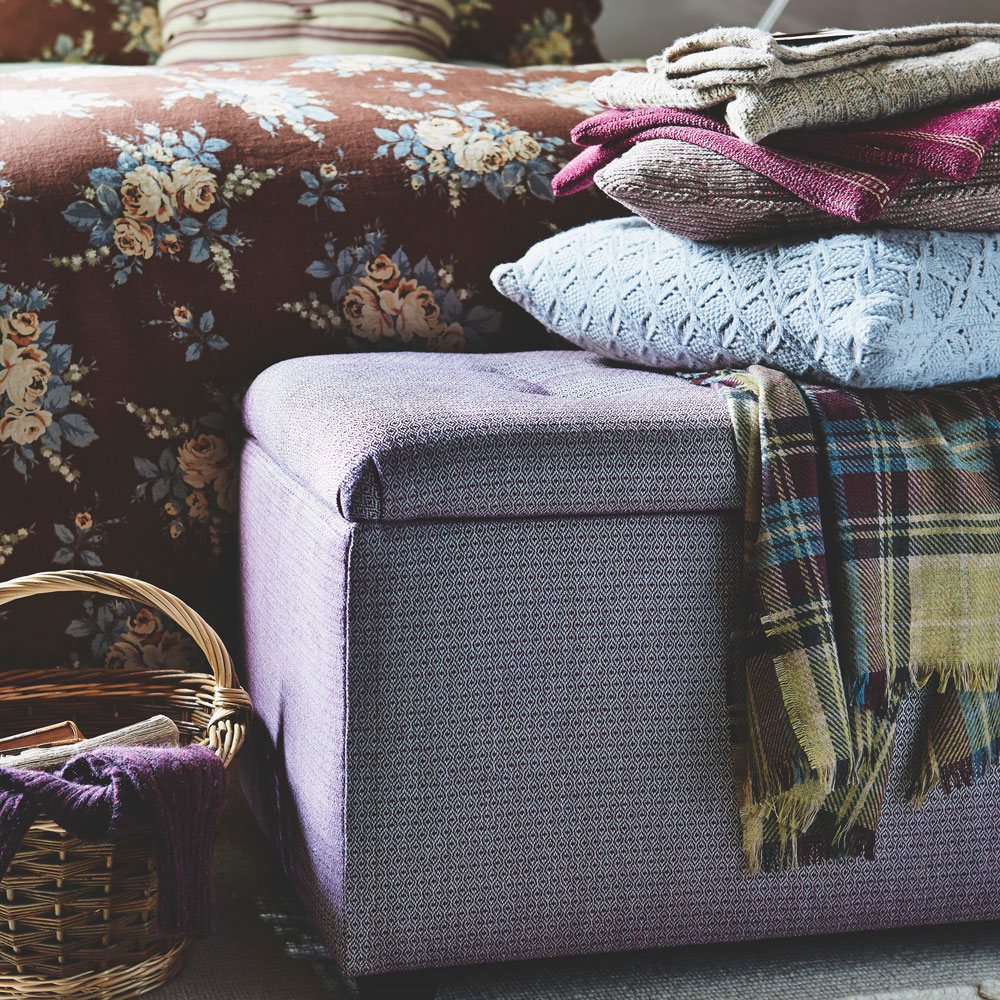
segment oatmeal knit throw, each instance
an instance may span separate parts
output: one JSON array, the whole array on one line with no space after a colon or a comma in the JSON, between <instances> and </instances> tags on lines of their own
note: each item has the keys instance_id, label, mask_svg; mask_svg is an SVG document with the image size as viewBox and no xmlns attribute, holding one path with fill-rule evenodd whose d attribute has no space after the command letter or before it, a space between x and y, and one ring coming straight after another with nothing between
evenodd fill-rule
<instances>
[{"instance_id":1,"label":"oatmeal knit throw","mask_svg":"<svg viewBox=\"0 0 1000 1000\"><path fill-rule=\"evenodd\" d=\"M647 72L621 71L596 79L590 88L596 101L607 108L672 107L700 110L722 104L726 123L736 136L748 142L758 142L774 133L790 129L817 128L863 123L896 115L997 96L1000 89L1000 29L996 25L978 26L983 34L958 34L946 49L943 42L934 43L942 50L919 55L890 56L858 63L862 50L840 57L842 65L804 75L787 78L779 75L757 81L692 86L701 76L695 73L688 81L664 75L659 65L666 56L651 60ZM714 71L705 74L707 80L715 80Z\"/></svg>"},{"instance_id":2,"label":"oatmeal knit throw","mask_svg":"<svg viewBox=\"0 0 1000 1000\"><path fill-rule=\"evenodd\" d=\"M141 828L152 827L159 884L157 907L159 928L163 934L202 938L211 932L213 919L212 851L225 796L225 770L219 758L207 747L116 747L75 756L56 773L0 769L0 881L4 877L28 828L42 813L79 839L91 842L116 841Z\"/></svg>"},{"instance_id":3,"label":"oatmeal knit throw","mask_svg":"<svg viewBox=\"0 0 1000 1000\"><path fill-rule=\"evenodd\" d=\"M1000 661L1000 383L912 392L848 390L796 383L780 372L757 366L692 378L723 393L730 413L745 490L745 614L734 634L728 681L729 716L745 849L750 869L778 870L841 856L873 856L877 825L887 784L899 708L907 691L924 685L931 690L912 804L918 807L939 784L947 790L976 782L1000 760L1000 694L996 691Z\"/></svg>"},{"instance_id":4,"label":"oatmeal knit throw","mask_svg":"<svg viewBox=\"0 0 1000 1000\"><path fill-rule=\"evenodd\" d=\"M777 79L789 79L831 72L866 63L934 54L989 40L1000 41L1000 23L951 22L864 31L844 31L833 29L818 33L810 41L806 35L799 44L787 41L780 35L749 27L717 27L679 39L659 54L647 60L649 70L671 80L674 86L705 94L709 104L731 99L733 87L759 86Z\"/></svg>"},{"instance_id":5,"label":"oatmeal knit throw","mask_svg":"<svg viewBox=\"0 0 1000 1000\"><path fill-rule=\"evenodd\" d=\"M862 224L874 220L916 175L964 180L974 176L984 155L1000 134L1000 99L971 107L903 116L862 130L798 131L775 136L762 145L743 142L713 116L671 108L648 108L606 111L581 123L572 131L572 141L587 148L553 177L552 187L556 196L571 194L590 186L596 173L639 142L662 139L680 140L710 149L774 181L809 204L831 214Z\"/></svg>"}]
</instances>

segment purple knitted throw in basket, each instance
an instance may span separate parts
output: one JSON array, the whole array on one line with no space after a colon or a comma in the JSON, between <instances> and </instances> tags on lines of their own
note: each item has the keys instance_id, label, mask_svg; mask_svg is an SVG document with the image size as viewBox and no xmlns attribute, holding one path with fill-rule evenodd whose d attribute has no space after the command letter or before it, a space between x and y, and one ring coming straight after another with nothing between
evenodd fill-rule
<instances>
[{"instance_id":1,"label":"purple knitted throw in basket","mask_svg":"<svg viewBox=\"0 0 1000 1000\"><path fill-rule=\"evenodd\" d=\"M152 827L159 882L158 923L162 934L202 938L211 932L213 921L212 856L215 837L225 797L226 778L223 763L210 749L200 746L111 748L75 756L57 773L0 769L0 880L4 876L28 828L42 812L80 840L95 842L119 840L146 824Z\"/></svg>"},{"instance_id":2,"label":"purple knitted throw in basket","mask_svg":"<svg viewBox=\"0 0 1000 1000\"><path fill-rule=\"evenodd\" d=\"M743 142L718 118L691 111L657 107L606 111L581 123L572 132L573 142L587 147L552 179L555 195L573 194L590 186L596 173L638 142L653 139L675 139L710 149L771 179L808 203L828 213L859 223L872 222L918 174L939 178L966 179L975 175L983 157L1000 133L1000 99L975 106L901 116L862 130L792 131L769 137L763 145Z\"/></svg>"}]
</instances>

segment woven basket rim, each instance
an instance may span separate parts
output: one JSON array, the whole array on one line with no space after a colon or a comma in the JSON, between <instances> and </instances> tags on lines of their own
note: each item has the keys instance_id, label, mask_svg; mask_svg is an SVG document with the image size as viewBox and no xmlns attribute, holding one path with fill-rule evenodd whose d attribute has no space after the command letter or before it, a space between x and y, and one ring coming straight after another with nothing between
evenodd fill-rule
<instances>
[{"instance_id":1,"label":"woven basket rim","mask_svg":"<svg viewBox=\"0 0 1000 1000\"><path fill-rule=\"evenodd\" d=\"M0 606L31 596L65 592L92 592L137 601L153 607L167 615L189 634L206 656L214 685L212 714L198 742L211 748L228 768L244 742L251 709L250 698L237 681L231 656L217 632L195 611L178 597L149 583L125 576L95 571L65 570L33 574L0 583ZM173 679L190 678L204 683L205 674L150 670L122 671L122 676ZM7 682L19 672L2 671L0 675L0 700ZM66 697L66 686L53 684L53 697ZM87 670L73 672L79 678L86 678ZM69 671L73 668L52 668L52 672ZM93 675L101 671L89 671Z\"/></svg>"},{"instance_id":2,"label":"woven basket rim","mask_svg":"<svg viewBox=\"0 0 1000 1000\"><path fill-rule=\"evenodd\" d=\"M237 681L231 658L220 637L204 619L176 596L143 581L102 572L68 570L34 574L0 583L0 606L29 596L82 590L137 601L164 613L188 633L204 653L210 670L199 672L145 668L76 668L65 666L0 671L0 703L88 702L160 698L181 711L194 741L210 748L228 768L244 743L251 710L250 698ZM0 997L40 1000L91 1000L95 995L110 1000L124 1000L158 987L180 969L189 943L187 939L152 938L161 950L150 953L147 947L136 954L138 961L82 971L78 960L75 971L63 976L37 974L31 967L48 969L50 961L26 960L23 973L0 972ZM30 828L29 834L68 835L60 825L40 816ZM109 953L116 947L125 958L133 940L126 934L104 942ZM75 926L66 931L66 955L72 958L74 941L87 945L86 937L74 935ZM51 875L38 875L37 882L40 890L51 884ZM76 847L68 842L64 854L73 857ZM24 891L24 875L17 879L18 891ZM63 963L62 937L57 960ZM186 700L197 707L181 709ZM85 848L95 846L79 844L80 858ZM150 878L155 880L155 869L150 868Z\"/></svg>"}]
</instances>

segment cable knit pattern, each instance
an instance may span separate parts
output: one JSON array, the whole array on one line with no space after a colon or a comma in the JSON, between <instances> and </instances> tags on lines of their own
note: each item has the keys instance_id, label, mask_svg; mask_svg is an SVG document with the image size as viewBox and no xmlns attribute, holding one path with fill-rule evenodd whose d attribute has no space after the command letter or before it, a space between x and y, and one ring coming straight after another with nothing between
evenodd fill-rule
<instances>
[{"instance_id":1,"label":"cable knit pattern","mask_svg":"<svg viewBox=\"0 0 1000 1000\"><path fill-rule=\"evenodd\" d=\"M876 230L870 233L845 233L802 242L774 241L736 246L701 244L660 231L635 218L591 223L539 243L516 263L500 265L491 274L496 287L562 337L606 357L674 370L764 364L803 377L860 387L910 389L1000 376L1000 234Z\"/></svg>"},{"instance_id":2,"label":"cable knit pattern","mask_svg":"<svg viewBox=\"0 0 1000 1000\"><path fill-rule=\"evenodd\" d=\"M992 96L1000 89L1000 41L982 41L961 49L922 56L852 65L836 71L758 85L705 90L681 87L657 73L621 71L596 79L591 86L592 95L603 107L624 109L653 106L698 109L726 102L725 121L737 136L747 142L759 142L773 133L796 128L817 128L874 121L880 118Z\"/></svg>"}]
</instances>

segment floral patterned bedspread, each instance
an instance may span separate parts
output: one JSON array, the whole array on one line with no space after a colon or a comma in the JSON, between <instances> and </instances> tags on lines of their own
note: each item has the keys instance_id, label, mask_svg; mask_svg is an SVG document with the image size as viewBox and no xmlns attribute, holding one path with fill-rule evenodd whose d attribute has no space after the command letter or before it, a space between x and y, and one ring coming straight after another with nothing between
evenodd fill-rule
<instances>
[{"instance_id":1,"label":"floral patterned bedspread","mask_svg":"<svg viewBox=\"0 0 1000 1000\"><path fill-rule=\"evenodd\" d=\"M488 271L554 231L620 211L597 193L553 202L549 178L572 154L569 129L593 110L587 84L608 67L478 68L356 55L156 68L86 67L29 68L0 78L0 577L52 568L101 568L144 578L181 595L233 637L240 399L255 374L284 357L332 352L393 350L477 351L546 346L545 334L490 288ZM11 604L0 624L0 666L25 666L58 662L187 667L196 654L190 642L151 612L119 602L84 596Z\"/></svg>"}]
</instances>

